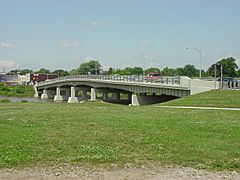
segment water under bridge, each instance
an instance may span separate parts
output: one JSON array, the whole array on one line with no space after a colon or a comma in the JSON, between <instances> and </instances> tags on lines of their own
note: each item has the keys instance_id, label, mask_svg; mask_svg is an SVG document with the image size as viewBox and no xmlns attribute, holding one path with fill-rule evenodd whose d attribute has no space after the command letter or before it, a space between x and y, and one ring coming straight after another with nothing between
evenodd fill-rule
<instances>
[{"instance_id":1,"label":"water under bridge","mask_svg":"<svg viewBox=\"0 0 240 180\"><path fill-rule=\"evenodd\" d=\"M192 79L187 77L173 76L175 77L161 77L156 79L143 76L124 76L116 75L112 76L104 75L79 75L75 76L69 76L55 79L47 81L41 82L35 85L35 97L39 97L43 98L54 99L54 101L68 101L68 103L77 103L88 100L93 100L101 99L105 101L114 102L125 102L126 104L137 105L141 105L162 102L176 98L183 97L219 88L219 82L196 79Z\"/></svg>"}]
</instances>

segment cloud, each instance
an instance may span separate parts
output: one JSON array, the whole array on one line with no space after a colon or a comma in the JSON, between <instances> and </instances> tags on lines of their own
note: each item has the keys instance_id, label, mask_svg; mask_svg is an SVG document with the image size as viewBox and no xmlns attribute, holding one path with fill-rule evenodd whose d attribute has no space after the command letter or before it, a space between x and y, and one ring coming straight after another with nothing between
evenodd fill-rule
<instances>
[{"instance_id":1,"label":"cloud","mask_svg":"<svg viewBox=\"0 0 240 180\"><path fill-rule=\"evenodd\" d=\"M98 59L93 57L94 56L87 56L89 57L85 57L85 61L95 60L99 60Z\"/></svg>"},{"instance_id":2,"label":"cloud","mask_svg":"<svg viewBox=\"0 0 240 180\"><path fill-rule=\"evenodd\" d=\"M145 48L153 48L154 46L154 45L151 41L145 40L147 41L143 41L137 44L138 47Z\"/></svg>"},{"instance_id":3,"label":"cloud","mask_svg":"<svg viewBox=\"0 0 240 180\"><path fill-rule=\"evenodd\" d=\"M60 46L60 47L65 48L79 48L80 47L80 43L78 41L74 41L72 42L62 42Z\"/></svg>"},{"instance_id":4,"label":"cloud","mask_svg":"<svg viewBox=\"0 0 240 180\"><path fill-rule=\"evenodd\" d=\"M91 27L96 28L97 28L102 26L102 22L98 21L93 21L90 23Z\"/></svg>"},{"instance_id":5,"label":"cloud","mask_svg":"<svg viewBox=\"0 0 240 180\"><path fill-rule=\"evenodd\" d=\"M38 32L40 30L39 27L34 27L32 28L34 32Z\"/></svg>"},{"instance_id":6,"label":"cloud","mask_svg":"<svg viewBox=\"0 0 240 180\"><path fill-rule=\"evenodd\" d=\"M0 58L0 67L16 67L17 66L15 61L11 60L1 60Z\"/></svg>"},{"instance_id":7,"label":"cloud","mask_svg":"<svg viewBox=\"0 0 240 180\"><path fill-rule=\"evenodd\" d=\"M17 46L15 45L10 43L4 42L0 42L0 48L14 48Z\"/></svg>"}]
</instances>

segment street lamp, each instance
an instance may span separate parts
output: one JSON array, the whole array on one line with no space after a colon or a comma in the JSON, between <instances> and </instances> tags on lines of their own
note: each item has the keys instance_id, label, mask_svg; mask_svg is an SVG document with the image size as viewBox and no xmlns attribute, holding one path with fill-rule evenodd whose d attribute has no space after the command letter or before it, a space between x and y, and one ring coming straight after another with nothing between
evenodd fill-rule
<instances>
[{"instance_id":1,"label":"street lamp","mask_svg":"<svg viewBox=\"0 0 240 180\"><path fill-rule=\"evenodd\" d=\"M139 53L139 55L143 57L143 64L144 62L143 71L143 75L145 76L146 75L145 72L145 65L146 61L145 63L146 59L146 55L142 53Z\"/></svg>"},{"instance_id":2,"label":"street lamp","mask_svg":"<svg viewBox=\"0 0 240 180\"><path fill-rule=\"evenodd\" d=\"M215 66L214 72L215 78L215 90L216 88L217 74L217 65L220 65L220 86L221 90L223 87L223 66L221 64L217 63L216 62L214 66Z\"/></svg>"},{"instance_id":3,"label":"street lamp","mask_svg":"<svg viewBox=\"0 0 240 180\"><path fill-rule=\"evenodd\" d=\"M203 77L202 76L201 74L202 68L202 51L200 49L193 47L191 48L195 50L199 53L200 63L200 67L199 78ZM188 50L191 49L187 47L186 49Z\"/></svg>"}]
</instances>

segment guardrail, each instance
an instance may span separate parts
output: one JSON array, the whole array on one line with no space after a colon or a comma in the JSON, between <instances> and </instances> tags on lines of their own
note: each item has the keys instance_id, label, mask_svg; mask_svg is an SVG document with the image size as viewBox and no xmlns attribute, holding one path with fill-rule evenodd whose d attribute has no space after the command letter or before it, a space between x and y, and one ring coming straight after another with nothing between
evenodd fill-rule
<instances>
[{"instance_id":1,"label":"guardrail","mask_svg":"<svg viewBox=\"0 0 240 180\"><path fill-rule=\"evenodd\" d=\"M76 75L72 76L69 76L52 79L47 81L39 82L38 85L42 85L47 83L47 84L52 82L64 80L83 79L95 80L110 81L130 82L148 83L165 84L180 85L180 76L163 76L157 77L139 76L135 76L117 75L112 76L108 75Z\"/></svg>"}]
</instances>

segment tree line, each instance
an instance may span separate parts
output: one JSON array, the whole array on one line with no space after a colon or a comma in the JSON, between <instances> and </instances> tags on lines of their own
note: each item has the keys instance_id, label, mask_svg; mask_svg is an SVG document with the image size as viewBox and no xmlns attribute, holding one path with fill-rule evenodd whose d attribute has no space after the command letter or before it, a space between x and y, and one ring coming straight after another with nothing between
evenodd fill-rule
<instances>
[{"instance_id":1,"label":"tree line","mask_svg":"<svg viewBox=\"0 0 240 180\"><path fill-rule=\"evenodd\" d=\"M47 69L43 68L37 71L33 71L28 69L24 69L20 71L18 70L13 70L7 73L12 75L15 74L19 74L24 75L28 73L36 73L53 74L57 74L59 77L73 75L99 74L110 75L118 74L119 75L146 75L151 72L159 73L163 76L178 76L198 77L200 72L194 65L188 64L183 67L179 67L175 68L166 67L161 70L157 67L153 67L143 70L142 67L127 67L123 69L110 67L108 70L104 71L99 61L94 60L90 60L90 61L80 64L80 66L70 71L66 71L62 69L51 71ZM221 68L222 66L223 77L240 77L240 69L236 63L236 59L232 57L228 57L220 60L210 66L207 71L201 70L202 77L214 77L216 71L216 76L219 77L221 72Z\"/></svg>"}]
</instances>

